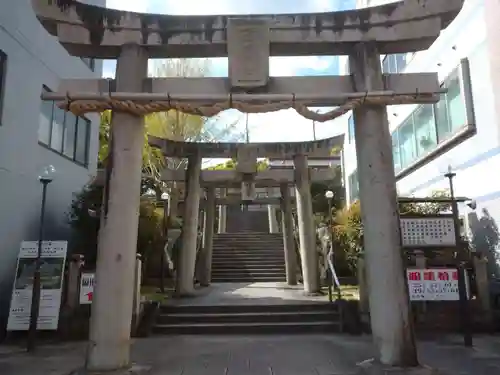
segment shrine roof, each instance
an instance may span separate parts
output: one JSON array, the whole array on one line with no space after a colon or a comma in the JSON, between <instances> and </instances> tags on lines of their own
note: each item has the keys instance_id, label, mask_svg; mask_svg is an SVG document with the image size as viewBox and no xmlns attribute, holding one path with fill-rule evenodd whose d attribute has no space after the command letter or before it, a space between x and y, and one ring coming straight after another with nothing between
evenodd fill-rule
<instances>
[{"instance_id":1,"label":"shrine roof","mask_svg":"<svg viewBox=\"0 0 500 375\"><path fill-rule=\"evenodd\" d=\"M151 58L227 57L227 25L231 18L267 20L270 26L270 54L276 56L321 55L348 55L356 43L367 41L377 42L380 54L411 52L427 49L460 11L465 0L407 0L369 8L323 13L271 15L230 15L180 16L136 13L110 9L81 3L75 0L32 0L33 7L38 18L47 31L57 37L70 54L83 57L116 58L123 44L134 43L146 46Z\"/></svg>"}]
</instances>

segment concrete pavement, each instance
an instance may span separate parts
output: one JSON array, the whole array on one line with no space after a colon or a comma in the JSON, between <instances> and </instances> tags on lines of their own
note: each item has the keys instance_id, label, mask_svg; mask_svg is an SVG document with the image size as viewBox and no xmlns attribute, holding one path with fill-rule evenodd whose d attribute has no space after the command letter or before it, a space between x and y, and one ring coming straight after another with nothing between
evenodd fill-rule
<instances>
[{"instance_id":1,"label":"concrete pavement","mask_svg":"<svg viewBox=\"0 0 500 375\"><path fill-rule=\"evenodd\" d=\"M150 367L149 375L352 375L363 373L357 364L373 356L373 347L369 336L326 335L267 336L166 336L135 340L133 344L132 357L137 364ZM419 352L422 363L441 370L443 374L464 375L500 375L500 337L487 336L475 337L475 349L467 349L462 346L460 337L447 336L437 340L420 341ZM35 355L29 355L12 347L0 347L0 375L67 375L84 365L85 343L66 343L66 344L41 346Z\"/></svg>"}]
</instances>

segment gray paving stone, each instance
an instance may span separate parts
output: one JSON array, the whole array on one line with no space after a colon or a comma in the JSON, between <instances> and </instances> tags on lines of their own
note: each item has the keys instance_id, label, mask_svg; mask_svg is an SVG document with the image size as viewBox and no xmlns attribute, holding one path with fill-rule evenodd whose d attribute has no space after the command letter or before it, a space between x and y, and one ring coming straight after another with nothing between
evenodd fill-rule
<instances>
[{"instance_id":1,"label":"gray paving stone","mask_svg":"<svg viewBox=\"0 0 500 375\"><path fill-rule=\"evenodd\" d=\"M370 336L352 336L317 334L316 335L234 336L167 336L136 340L132 346L132 356L135 364L152 368L147 375L349 375L374 374L361 369L357 364L375 355ZM419 356L422 363L447 375L500 375L500 359L497 352L500 341L498 337L483 336L475 338L476 347L472 349L464 348L456 337L442 338L439 342L427 341L419 342ZM85 343L43 346L33 356L3 347L0 359L0 375L67 375L84 365ZM385 372L391 375L421 375L422 371L392 371Z\"/></svg>"}]
</instances>

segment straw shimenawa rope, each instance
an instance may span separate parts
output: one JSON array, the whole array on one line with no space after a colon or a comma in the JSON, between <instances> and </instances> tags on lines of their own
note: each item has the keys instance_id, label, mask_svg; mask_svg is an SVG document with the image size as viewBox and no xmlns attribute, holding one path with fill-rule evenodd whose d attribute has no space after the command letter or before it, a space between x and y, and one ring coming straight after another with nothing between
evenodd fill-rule
<instances>
[{"instance_id":1,"label":"straw shimenawa rope","mask_svg":"<svg viewBox=\"0 0 500 375\"><path fill-rule=\"evenodd\" d=\"M312 121L321 122L332 120L350 111L363 105L384 105L411 104L417 102L433 102L434 95L424 94L416 94L414 95L384 96L377 97L373 96L347 100L346 103L325 113L319 113L311 110L301 103L294 100L282 101L254 104L241 101L228 100L223 102L207 105L194 104L186 102L166 101L159 101L143 102L128 100L117 100L110 97L97 100L72 100L68 97L64 102L57 103L59 107L78 115L94 112L98 113L110 110L141 116L153 113L175 110L188 114L210 117L214 116L228 109L236 109L244 113L261 113L272 112L292 108L300 115Z\"/></svg>"}]
</instances>

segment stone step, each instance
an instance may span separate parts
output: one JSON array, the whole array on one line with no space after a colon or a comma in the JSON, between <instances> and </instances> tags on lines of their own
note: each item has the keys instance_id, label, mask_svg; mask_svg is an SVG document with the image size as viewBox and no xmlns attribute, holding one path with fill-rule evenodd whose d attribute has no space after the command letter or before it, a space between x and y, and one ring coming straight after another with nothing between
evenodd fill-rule
<instances>
[{"instance_id":1,"label":"stone step","mask_svg":"<svg viewBox=\"0 0 500 375\"><path fill-rule=\"evenodd\" d=\"M225 312L221 313L206 313L202 314L196 313L182 313L162 314L158 316L158 325L171 324L180 324L193 323L197 324L206 323L244 323L261 322L265 323L280 322L301 322L322 321L327 322L339 319L337 311L319 310L317 311L309 311L299 312L295 311L283 312L251 312L229 313Z\"/></svg>"},{"instance_id":2,"label":"stone step","mask_svg":"<svg viewBox=\"0 0 500 375\"><path fill-rule=\"evenodd\" d=\"M280 235L280 237L279 238L273 237L262 237L250 235L247 237L234 237L218 238L214 238L214 242L224 242L239 241L237 242L254 241L258 242L265 241L270 241L278 243L279 242L283 242L283 240Z\"/></svg>"},{"instance_id":3,"label":"stone step","mask_svg":"<svg viewBox=\"0 0 500 375\"><path fill-rule=\"evenodd\" d=\"M230 257L226 258L218 257L214 257L212 263L213 268L215 264L219 266L223 263L222 267L230 267L231 264L234 264L237 268L238 266L258 268L262 264L265 266L273 265L277 265L281 266L285 264L285 261L283 257L268 257L264 258L254 257Z\"/></svg>"},{"instance_id":4,"label":"stone step","mask_svg":"<svg viewBox=\"0 0 500 375\"><path fill-rule=\"evenodd\" d=\"M220 305L203 306L189 305L167 305L161 306L156 326L154 327L153 332L159 334L245 334L280 333L341 332L341 322L340 309L337 304L325 302L313 303L309 302L297 303L284 304L268 304Z\"/></svg>"},{"instance_id":5,"label":"stone step","mask_svg":"<svg viewBox=\"0 0 500 375\"><path fill-rule=\"evenodd\" d=\"M212 268L212 274L225 274L229 273L248 274L267 274L276 273L280 274L285 272L285 267L277 268L264 268L256 267L254 268Z\"/></svg>"},{"instance_id":6,"label":"stone step","mask_svg":"<svg viewBox=\"0 0 500 375\"><path fill-rule=\"evenodd\" d=\"M153 334L176 334L180 335L193 334L294 334L302 333L304 334L330 332L341 333L341 323L333 321L314 321L312 322L273 322L265 323L261 322L253 323L216 323L194 324L190 323L186 324L159 324L153 327Z\"/></svg>"},{"instance_id":7,"label":"stone step","mask_svg":"<svg viewBox=\"0 0 500 375\"><path fill-rule=\"evenodd\" d=\"M228 314L247 313L278 313L293 312L297 313L315 311L326 311L335 314L339 314L339 306L336 302L332 303L327 302L325 296L325 302L300 301L289 303L260 304L250 303L252 304L214 305L196 305L184 304L174 305L164 304L160 306L160 314L211 314L224 313Z\"/></svg>"},{"instance_id":8,"label":"stone step","mask_svg":"<svg viewBox=\"0 0 500 375\"><path fill-rule=\"evenodd\" d=\"M284 247L282 242L276 242L266 241L258 242L243 241L239 242L214 242L213 245L214 248L232 248L247 247L251 248L272 249L283 249Z\"/></svg>"},{"instance_id":9,"label":"stone step","mask_svg":"<svg viewBox=\"0 0 500 375\"><path fill-rule=\"evenodd\" d=\"M220 240L225 241L223 240L242 239L266 239L279 241L277 240L283 240L283 236L281 233L275 234L263 234L251 232L243 232L241 233L230 233L218 234L214 235L214 240Z\"/></svg>"},{"instance_id":10,"label":"stone step","mask_svg":"<svg viewBox=\"0 0 500 375\"><path fill-rule=\"evenodd\" d=\"M284 248L282 245L268 244L250 244L246 243L244 244L214 244L213 247L214 251L225 251L248 250L256 250L276 252L284 252Z\"/></svg>"},{"instance_id":11,"label":"stone step","mask_svg":"<svg viewBox=\"0 0 500 375\"><path fill-rule=\"evenodd\" d=\"M264 244L250 244L244 243L246 244L223 244L225 245L215 244L213 246L213 251L219 251L223 252L226 251L228 252L241 250L248 251L254 250L274 252L279 252L284 253L284 248L282 245Z\"/></svg>"},{"instance_id":12,"label":"stone step","mask_svg":"<svg viewBox=\"0 0 500 375\"><path fill-rule=\"evenodd\" d=\"M240 280L249 279L255 282L275 281L277 282L286 281L286 275L283 271L283 273L266 274L260 273L251 273L253 274L245 273L238 273L224 274L216 273L211 275L212 282L225 282L225 280Z\"/></svg>"},{"instance_id":13,"label":"stone step","mask_svg":"<svg viewBox=\"0 0 500 375\"><path fill-rule=\"evenodd\" d=\"M225 277L245 275L246 276L266 276L285 275L285 270L273 270L261 269L245 270L241 269L237 270L233 269L227 269L223 270L220 269L216 270L212 270L212 276L223 276Z\"/></svg>"},{"instance_id":14,"label":"stone step","mask_svg":"<svg viewBox=\"0 0 500 375\"><path fill-rule=\"evenodd\" d=\"M212 270L219 269L227 269L240 270L255 269L255 268L271 270L273 269L284 270L285 266L284 262L264 263L252 263L254 264L249 263L231 262L224 263L212 263Z\"/></svg>"},{"instance_id":15,"label":"stone step","mask_svg":"<svg viewBox=\"0 0 500 375\"><path fill-rule=\"evenodd\" d=\"M221 257L217 259L212 259L212 265L230 265L238 266L240 265L245 266L249 266L264 265L262 266L271 265L284 265L284 256L278 257L277 255L276 259L269 259L265 258L263 259L249 258L247 259L237 258L229 256L229 258L227 259Z\"/></svg>"},{"instance_id":16,"label":"stone step","mask_svg":"<svg viewBox=\"0 0 500 375\"><path fill-rule=\"evenodd\" d=\"M266 249L240 249L236 248L234 249L221 249L213 250L213 255L235 257L247 255L255 255L264 257L267 256L279 256L284 257L283 252L284 253L283 249L272 250Z\"/></svg>"},{"instance_id":17,"label":"stone step","mask_svg":"<svg viewBox=\"0 0 500 375\"><path fill-rule=\"evenodd\" d=\"M275 252L277 253L267 253L248 251L244 252L238 251L240 252L236 252L231 253L225 252L214 252L212 255L213 259L229 259L237 261L241 261L241 260L246 259L253 260L251 259L272 260L283 260L285 256L281 253Z\"/></svg>"},{"instance_id":18,"label":"stone step","mask_svg":"<svg viewBox=\"0 0 500 375\"><path fill-rule=\"evenodd\" d=\"M213 251L228 252L235 252L239 250L244 251L254 251L252 250L265 252L267 251L270 252L279 252L284 253L284 248L282 245L264 244L229 244L219 245L221 244L215 245L214 243Z\"/></svg>"},{"instance_id":19,"label":"stone step","mask_svg":"<svg viewBox=\"0 0 500 375\"><path fill-rule=\"evenodd\" d=\"M229 277L223 276L218 276L212 277L212 282L217 283L246 283L267 282L286 282L286 276L247 276L249 275L235 276L234 275Z\"/></svg>"},{"instance_id":20,"label":"stone step","mask_svg":"<svg viewBox=\"0 0 500 375\"><path fill-rule=\"evenodd\" d=\"M283 234L281 233L274 234L266 233L268 234L258 233L253 232L247 231L249 232L232 233L214 234L214 239L218 240L239 239L246 239L251 238L260 239L283 240Z\"/></svg>"}]
</instances>

